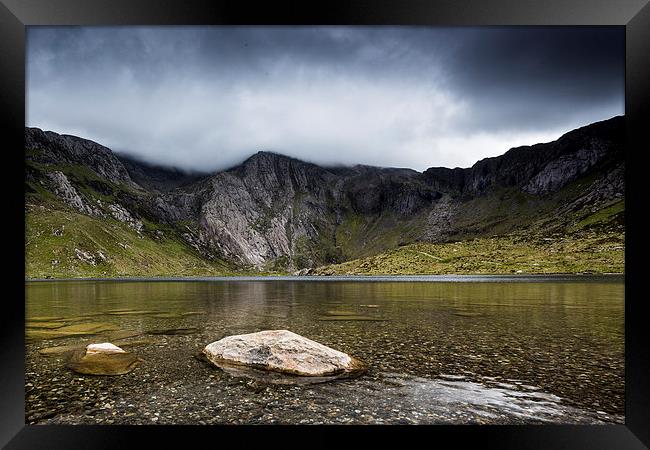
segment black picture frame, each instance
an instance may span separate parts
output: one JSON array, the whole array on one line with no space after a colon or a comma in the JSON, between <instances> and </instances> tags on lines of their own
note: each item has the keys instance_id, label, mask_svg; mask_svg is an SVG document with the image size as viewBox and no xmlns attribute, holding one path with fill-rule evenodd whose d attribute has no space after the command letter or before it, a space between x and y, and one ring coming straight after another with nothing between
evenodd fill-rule
<instances>
[{"instance_id":1,"label":"black picture frame","mask_svg":"<svg viewBox=\"0 0 650 450\"><path fill-rule=\"evenodd\" d=\"M647 345L647 317L642 312L645 299L640 282L642 277L644 192L643 157L650 147L650 6L647 0L490 0L428 0L281 1L264 2L190 0L180 1L138 0L0 0L0 63L3 141L9 141L3 153L3 222L10 227L3 233L6 249L3 255L8 288L3 298L0 394L0 443L8 449L29 448L128 448L141 439L150 447L166 447L178 443L185 445L203 436L216 446L235 436L242 443L259 436L282 444L289 436L278 439L274 436L287 430L281 427L133 426L63 426L25 425L24 402L24 266L24 242L14 236L24 235L24 178L25 74L25 25L95 25L260 24L437 25L442 26L497 25L609 25L626 27L626 83L625 106L627 134L626 157L626 263L625 286L626 384L625 425L583 426L505 426L315 427L295 427L288 433L294 443L324 442L335 431L362 438L382 440L389 434L399 434L405 444L424 438L431 444L450 438L454 446L469 444L482 447L511 448L536 448L633 449L650 447L649 349Z\"/></svg>"}]
</instances>

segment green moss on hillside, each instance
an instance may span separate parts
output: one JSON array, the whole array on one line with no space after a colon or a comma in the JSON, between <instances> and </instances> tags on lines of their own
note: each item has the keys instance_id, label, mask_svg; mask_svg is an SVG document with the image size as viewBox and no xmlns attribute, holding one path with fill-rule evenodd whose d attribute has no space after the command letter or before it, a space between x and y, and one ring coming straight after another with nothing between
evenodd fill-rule
<instances>
[{"instance_id":1,"label":"green moss on hillside","mask_svg":"<svg viewBox=\"0 0 650 450\"><path fill-rule=\"evenodd\" d=\"M624 273L624 234L616 232L601 233L583 233L566 236L528 239L520 235L511 235L476 239L451 243L419 243L405 246L376 255L339 264L321 267L315 270L314 274L322 275L445 274L455 274L562 273Z\"/></svg>"},{"instance_id":2,"label":"green moss on hillside","mask_svg":"<svg viewBox=\"0 0 650 450\"><path fill-rule=\"evenodd\" d=\"M551 233L538 223L524 231L445 243L417 243L400 247L371 256L333 265L317 268L313 273L324 275L356 274L361 275L402 274L469 274L548 273L623 273L625 267L624 252L625 244L624 221L624 200L619 200L596 211L580 212L573 223Z\"/></svg>"},{"instance_id":3,"label":"green moss on hillside","mask_svg":"<svg viewBox=\"0 0 650 450\"><path fill-rule=\"evenodd\" d=\"M412 242L418 239L425 228L424 222L426 218L423 214L408 218L400 217L394 214L387 213L371 218L365 218L360 215L350 213L344 219L341 224L337 227L335 237L337 246L344 260L359 257L363 257L379 253L388 249L397 247L405 242Z\"/></svg>"},{"instance_id":4,"label":"green moss on hillside","mask_svg":"<svg viewBox=\"0 0 650 450\"><path fill-rule=\"evenodd\" d=\"M571 227L571 231L584 229L592 226L605 225L609 225L616 221L620 220L622 223L625 208L623 200L620 200L587 216Z\"/></svg>"},{"instance_id":5,"label":"green moss on hillside","mask_svg":"<svg viewBox=\"0 0 650 450\"><path fill-rule=\"evenodd\" d=\"M139 234L124 224L109 218L99 218L86 216L67 209L59 209L42 205L29 205L26 217L26 277L31 278L147 276L213 276L234 274L235 270L222 261L208 261L173 235L165 234L163 238L155 239L146 233Z\"/></svg>"}]
</instances>

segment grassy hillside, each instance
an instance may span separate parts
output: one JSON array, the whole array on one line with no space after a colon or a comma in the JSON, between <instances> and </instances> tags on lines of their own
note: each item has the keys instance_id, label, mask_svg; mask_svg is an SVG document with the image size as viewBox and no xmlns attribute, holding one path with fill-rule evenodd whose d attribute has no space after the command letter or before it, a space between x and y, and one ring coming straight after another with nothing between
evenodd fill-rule
<instances>
[{"instance_id":1,"label":"grassy hillside","mask_svg":"<svg viewBox=\"0 0 650 450\"><path fill-rule=\"evenodd\" d=\"M360 256L364 257L378 253L397 246L404 242L411 242L418 239L422 233L426 216L424 212L409 218L401 217L393 213L386 213L373 217L365 217L359 214L349 213L337 228L335 233L334 240L343 260L347 260Z\"/></svg>"},{"instance_id":2,"label":"grassy hillside","mask_svg":"<svg viewBox=\"0 0 650 450\"><path fill-rule=\"evenodd\" d=\"M31 204L27 206L26 223L26 277L31 278L148 276L212 276L233 274L234 270L222 261L208 261L172 235L164 234L160 237L153 237L147 233L139 234L125 224L110 218L96 218L80 214L70 209Z\"/></svg>"},{"instance_id":3,"label":"grassy hillside","mask_svg":"<svg viewBox=\"0 0 650 450\"><path fill-rule=\"evenodd\" d=\"M623 273L625 237L623 224L624 202L619 201L599 210L579 216L564 229L559 229L552 233L544 233L542 229L535 229L498 236L479 238L449 243L419 243L403 246L383 253L338 264L320 267L314 270L314 274L323 275L439 274L483 274L534 273L544 274L559 273Z\"/></svg>"}]
</instances>

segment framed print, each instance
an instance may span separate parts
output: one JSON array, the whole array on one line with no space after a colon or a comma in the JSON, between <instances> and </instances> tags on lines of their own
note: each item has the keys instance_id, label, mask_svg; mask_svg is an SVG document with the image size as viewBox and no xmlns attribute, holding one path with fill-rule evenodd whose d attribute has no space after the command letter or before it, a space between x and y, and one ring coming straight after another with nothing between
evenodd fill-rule
<instances>
[{"instance_id":1,"label":"framed print","mask_svg":"<svg viewBox=\"0 0 650 450\"><path fill-rule=\"evenodd\" d=\"M450 438L462 444L515 448L648 448L648 389L641 270L643 184L641 155L648 142L648 54L650 7L644 1L610 2L330 2L309 7L280 2L254 8L230 2L58 2L2 0L3 122L8 125L7 203L10 243L3 349L3 444L8 448L114 448L144 438L154 445L195 439L269 437L286 432L309 439L334 432L351 437Z\"/></svg>"}]
</instances>

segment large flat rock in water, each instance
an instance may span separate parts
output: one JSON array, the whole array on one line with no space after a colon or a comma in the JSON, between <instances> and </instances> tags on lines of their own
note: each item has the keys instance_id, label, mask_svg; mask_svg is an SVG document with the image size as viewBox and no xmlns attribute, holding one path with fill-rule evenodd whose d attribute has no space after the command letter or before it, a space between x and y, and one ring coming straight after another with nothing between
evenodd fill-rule
<instances>
[{"instance_id":1,"label":"large flat rock in water","mask_svg":"<svg viewBox=\"0 0 650 450\"><path fill-rule=\"evenodd\" d=\"M307 376L325 376L341 374L347 372L356 372L364 370L363 364L351 356L286 330L269 330L248 334L229 336L208 345L204 348L203 352L210 361L219 367L230 364L239 365L296 375Z\"/></svg>"}]
</instances>

